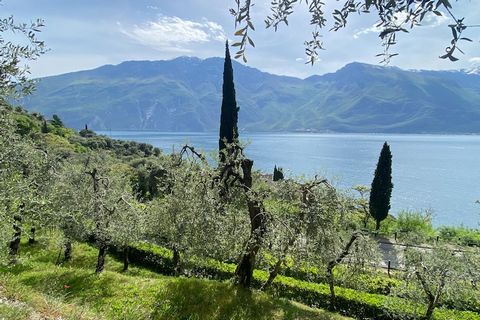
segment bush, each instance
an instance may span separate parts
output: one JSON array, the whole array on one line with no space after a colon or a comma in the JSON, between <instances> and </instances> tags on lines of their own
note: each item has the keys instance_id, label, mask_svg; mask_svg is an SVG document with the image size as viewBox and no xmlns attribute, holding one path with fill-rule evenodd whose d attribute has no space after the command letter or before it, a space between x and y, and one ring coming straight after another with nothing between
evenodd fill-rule
<instances>
[{"instance_id":1,"label":"bush","mask_svg":"<svg viewBox=\"0 0 480 320\"><path fill-rule=\"evenodd\" d=\"M21 113L23 114L16 114L12 117L15 121L17 126L17 130L16 130L19 134L23 136L40 131L40 127L38 123L32 119L29 115L25 114Z\"/></svg>"},{"instance_id":2,"label":"bush","mask_svg":"<svg viewBox=\"0 0 480 320\"><path fill-rule=\"evenodd\" d=\"M423 213L412 211L403 211L398 214L396 221L396 230L395 230L398 234L399 239L408 241L412 243L421 243L425 241L429 238L433 238L435 234L431 223L432 217L429 212Z\"/></svg>"},{"instance_id":3,"label":"bush","mask_svg":"<svg viewBox=\"0 0 480 320\"><path fill-rule=\"evenodd\" d=\"M453 242L457 243L461 245L471 246L475 246L480 247L480 230L472 229L461 226L462 227L451 227L443 226L438 229L440 239L450 241L448 242Z\"/></svg>"}]
</instances>

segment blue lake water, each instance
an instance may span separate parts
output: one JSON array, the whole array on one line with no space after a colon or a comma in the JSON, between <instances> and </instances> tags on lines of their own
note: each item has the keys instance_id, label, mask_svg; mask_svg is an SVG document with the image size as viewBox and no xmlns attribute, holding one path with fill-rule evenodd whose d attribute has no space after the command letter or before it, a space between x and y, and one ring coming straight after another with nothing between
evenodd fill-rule
<instances>
[{"instance_id":1,"label":"blue lake water","mask_svg":"<svg viewBox=\"0 0 480 320\"><path fill-rule=\"evenodd\" d=\"M294 133L241 133L242 141L248 143L246 153L254 162L255 167L265 172L272 172L274 165L282 167L286 176L312 176L318 173L333 181L335 185L343 189L348 189L357 184L370 185L381 148L385 140L390 144L393 157L393 178L392 211L394 215L401 210L417 210L432 209L434 225L462 225L470 227L480 227L480 205L474 202L480 198L480 136L472 135L422 135L384 134L326 134ZM160 148L167 153L181 148L186 142L206 152L214 152L218 147L218 137L216 133L172 133L141 131L113 131L101 133L117 139L145 142Z\"/></svg>"}]
</instances>

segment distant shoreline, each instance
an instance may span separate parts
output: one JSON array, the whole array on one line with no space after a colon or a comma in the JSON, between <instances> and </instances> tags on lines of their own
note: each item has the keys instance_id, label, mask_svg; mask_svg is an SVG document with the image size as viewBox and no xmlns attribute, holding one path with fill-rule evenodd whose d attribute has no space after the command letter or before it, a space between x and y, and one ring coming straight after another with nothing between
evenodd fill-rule
<instances>
[{"instance_id":1,"label":"distant shoreline","mask_svg":"<svg viewBox=\"0 0 480 320\"><path fill-rule=\"evenodd\" d=\"M326 135L330 134L335 135L415 135L448 136L480 136L480 132L468 133L460 133L438 132L411 132L407 133L397 132L347 132L325 131L240 131L240 134L310 134L322 134ZM148 133L171 134L180 134L197 135L218 133L218 131L165 131L149 129L123 129L101 130L95 130L93 127L92 130L101 135L107 135L111 132L137 132Z\"/></svg>"}]
</instances>

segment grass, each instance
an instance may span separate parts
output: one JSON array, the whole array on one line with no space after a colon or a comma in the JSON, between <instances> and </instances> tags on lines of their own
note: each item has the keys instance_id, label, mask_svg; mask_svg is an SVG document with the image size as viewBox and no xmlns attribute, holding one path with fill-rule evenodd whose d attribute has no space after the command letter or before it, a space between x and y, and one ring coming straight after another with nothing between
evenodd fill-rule
<instances>
[{"instance_id":1,"label":"grass","mask_svg":"<svg viewBox=\"0 0 480 320\"><path fill-rule=\"evenodd\" d=\"M106 271L98 276L93 273L96 259L96 249L84 244L75 244L72 262L59 266L54 264L58 251L51 245L37 244L33 246L23 245L21 254L23 258L14 266L1 266L0 271L0 319L28 319L32 318L51 319L194 319L311 319L334 320L347 318L318 309L314 309L287 300L274 298L262 292L244 290L226 282L181 277L177 278L160 275L144 269L133 267L127 272L121 272L122 264L111 258L107 259Z\"/></svg>"}]
</instances>

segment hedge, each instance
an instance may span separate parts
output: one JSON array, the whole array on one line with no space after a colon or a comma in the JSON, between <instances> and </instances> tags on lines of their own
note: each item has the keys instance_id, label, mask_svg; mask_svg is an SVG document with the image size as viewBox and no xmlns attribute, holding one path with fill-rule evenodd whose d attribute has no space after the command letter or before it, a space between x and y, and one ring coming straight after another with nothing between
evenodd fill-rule
<instances>
[{"instance_id":1,"label":"hedge","mask_svg":"<svg viewBox=\"0 0 480 320\"><path fill-rule=\"evenodd\" d=\"M400 319L405 320L421 318L418 316L425 313L425 306L401 298L357 291L349 288L335 287L336 300L335 309L342 314L359 318L369 318L381 320ZM275 296L297 301L313 307L329 308L329 289L326 284L310 282L278 275L269 290ZM130 247L130 261L138 265L166 275L173 275L175 270L172 261L173 256L170 250L155 245L144 243L140 243ZM228 280L234 276L236 266L230 263L226 263L213 259L192 258L185 262L183 266L187 271L185 275L220 280ZM434 320L480 320L480 316L477 312L452 310L443 308L437 308L434 313ZM268 272L255 269L253 285L257 289L268 279ZM122 254L121 250L112 250L113 255L120 258Z\"/></svg>"}]
</instances>

